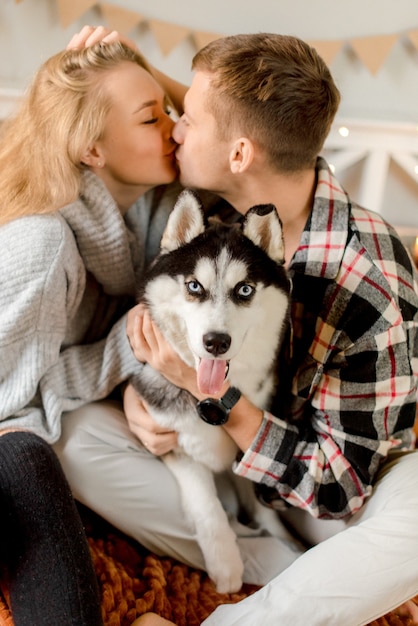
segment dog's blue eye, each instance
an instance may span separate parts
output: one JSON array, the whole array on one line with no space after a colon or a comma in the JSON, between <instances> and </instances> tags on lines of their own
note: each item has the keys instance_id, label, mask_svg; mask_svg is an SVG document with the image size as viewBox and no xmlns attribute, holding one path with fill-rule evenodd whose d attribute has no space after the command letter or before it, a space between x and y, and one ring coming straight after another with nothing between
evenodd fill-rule
<instances>
[{"instance_id":1,"label":"dog's blue eye","mask_svg":"<svg viewBox=\"0 0 418 626\"><path fill-rule=\"evenodd\" d=\"M186 285L187 289L191 295L201 295L205 292L202 286L198 281L194 280L187 282Z\"/></svg>"},{"instance_id":2,"label":"dog's blue eye","mask_svg":"<svg viewBox=\"0 0 418 626\"><path fill-rule=\"evenodd\" d=\"M255 289L253 286L246 283L241 283L243 284L237 285L235 290L237 296L244 299L248 299L251 298L255 291Z\"/></svg>"}]
</instances>

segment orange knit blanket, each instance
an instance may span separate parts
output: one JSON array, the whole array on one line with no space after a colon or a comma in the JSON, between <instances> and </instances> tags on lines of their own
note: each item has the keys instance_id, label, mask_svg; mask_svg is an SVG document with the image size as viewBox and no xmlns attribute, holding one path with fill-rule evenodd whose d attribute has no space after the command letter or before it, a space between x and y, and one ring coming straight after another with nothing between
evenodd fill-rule
<instances>
[{"instance_id":1,"label":"orange knit blanket","mask_svg":"<svg viewBox=\"0 0 418 626\"><path fill-rule=\"evenodd\" d=\"M237 602L257 589L247 585L237 594L219 594L206 574L168 558L161 558L152 554L87 511L81 509L83 519L85 523L90 547L101 591L103 617L105 626L130 626L133 620L149 610L175 622L179 626L198 626L219 604ZM399 616L396 610L372 622L369 626L412 626L413 622L411 618L404 616ZM0 626L14 626L7 602L7 588L3 587L0 596ZM413 602L418 605L418 595Z\"/></svg>"}]
</instances>

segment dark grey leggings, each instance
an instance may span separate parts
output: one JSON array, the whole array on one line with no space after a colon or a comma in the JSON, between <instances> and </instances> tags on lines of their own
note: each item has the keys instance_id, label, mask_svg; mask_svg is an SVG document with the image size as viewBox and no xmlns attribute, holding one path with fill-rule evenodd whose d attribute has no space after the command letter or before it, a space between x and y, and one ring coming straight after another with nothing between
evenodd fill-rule
<instances>
[{"instance_id":1,"label":"dark grey leggings","mask_svg":"<svg viewBox=\"0 0 418 626\"><path fill-rule=\"evenodd\" d=\"M15 626L102 626L98 586L83 527L69 487L55 453L47 443L33 433L25 432L14 432L0 436L0 565L9 582L11 607Z\"/></svg>"}]
</instances>

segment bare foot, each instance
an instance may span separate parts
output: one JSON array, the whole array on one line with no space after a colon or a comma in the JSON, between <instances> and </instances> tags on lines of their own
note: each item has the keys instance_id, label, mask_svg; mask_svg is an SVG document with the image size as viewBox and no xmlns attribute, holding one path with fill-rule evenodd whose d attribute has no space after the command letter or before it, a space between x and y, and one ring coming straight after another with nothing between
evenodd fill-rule
<instances>
[{"instance_id":1,"label":"bare foot","mask_svg":"<svg viewBox=\"0 0 418 626\"><path fill-rule=\"evenodd\" d=\"M402 605L397 609L395 611L396 615L403 616L412 618L414 624L418 624L418 607L411 599ZM150 626L152 626L152 624L150 621Z\"/></svg>"},{"instance_id":2,"label":"bare foot","mask_svg":"<svg viewBox=\"0 0 418 626\"><path fill-rule=\"evenodd\" d=\"M172 622L165 619L154 613L146 613L135 620L130 626L177 626Z\"/></svg>"}]
</instances>

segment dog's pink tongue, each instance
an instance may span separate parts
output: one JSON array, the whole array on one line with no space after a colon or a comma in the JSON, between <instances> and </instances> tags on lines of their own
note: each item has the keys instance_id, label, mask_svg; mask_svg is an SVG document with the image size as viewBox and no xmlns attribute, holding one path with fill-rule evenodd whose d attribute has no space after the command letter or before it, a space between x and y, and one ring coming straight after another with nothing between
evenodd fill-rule
<instances>
[{"instance_id":1,"label":"dog's pink tongue","mask_svg":"<svg viewBox=\"0 0 418 626\"><path fill-rule=\"evenodd\" d=\"M215 394L219 392L221 388L225 378L227 363L225 360L209 359L202 359L199 365L197 375L197 381L200 392L206 394Z\"/></svg>"}]
</instances>

